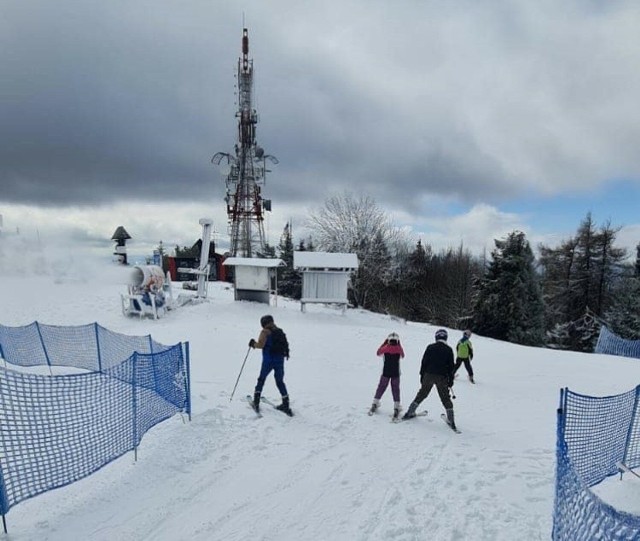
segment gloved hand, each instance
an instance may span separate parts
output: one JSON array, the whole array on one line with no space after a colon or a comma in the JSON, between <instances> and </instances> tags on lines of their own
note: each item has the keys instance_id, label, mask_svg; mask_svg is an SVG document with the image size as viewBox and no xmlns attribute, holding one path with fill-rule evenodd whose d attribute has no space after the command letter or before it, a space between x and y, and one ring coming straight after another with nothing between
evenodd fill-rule
<instances>
[{"instance_id":1,"label":"gloved hand","mask_svg":"<svg viewBox=\"0 0 640 541\"><path fill-rule=\"evenodd\" d=\"M452 388L454 385L454 377L452 376L450 376L447 383L449 388Z\"/></svg>"},{"instance_id":2,"label":"gloved hand","mask_svg":"<svg viewBox=\"0 0 640 541\"><path fill-rule=\"evenodd\" d=\"M249 347L251 348L255 348L255 344L256 344L255 340L253 338L251 339L250 339L249 343Z\"/></svg>"}]
</instances>

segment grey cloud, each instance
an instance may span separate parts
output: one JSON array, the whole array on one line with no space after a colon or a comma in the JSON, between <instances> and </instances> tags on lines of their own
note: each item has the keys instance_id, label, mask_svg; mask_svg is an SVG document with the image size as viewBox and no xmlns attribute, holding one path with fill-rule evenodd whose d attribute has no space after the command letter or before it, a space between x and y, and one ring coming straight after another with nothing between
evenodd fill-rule
<instances>
[{"instance_id":1,"label":"grey cloud","mask_svg":"<svg viewBox=\"0 0 640 541\"><path fill-rule=\"evenodd\" d=\"M116 201L122 198L157 199L201 197L211 193L205 187L213 173L208 159L216 142L215 123L210 120L217 99L206 91L218 87L215 65L208 65L206 54L193 58L188 47L212 50L203 32L195 34L201 38L188 41L188 32L175 31L168 23L151 29L144 13L120 4L108 12L92 3L74 5L73 17L68 10L46 13L50 3L45 3L29 17L14 5L13 18L9 14L9 25L23 22L23 32L13 37L13 47L3 49L2 60L7 59L11 76L4 78L1 117L3 144L0 149L2 200L56 206L71 202L79 204ZM123 8L124 18L120 20L116 7Z\"/></svg>"},{"instance_id":2,"label":"grey cloud","mask_svg":"<svg viewBox=\"0 0 640 541\"><path fill-rule=\"evenodd\" d=\"M314 204L340 186L367 192L415 213L421 201L433 194L464 200L496 202L523 190L572 190L576 182L597 183L615 175L639 176L640 167L636 151L640 136L637 108L632 107L640 87L637 65L640 41L635 32L640 15L633 3L617 3L615 8L575 1L560 6L553 2L429 5L352 1L318 7L287 1L265 4L252 0L245 6L255 67L259 144L281 160L267 179L265 195L285 203ZM48 206L83 205L134 199L156 201L222 200L225 184L208 160L216 151L232 151L236 130L233 78L240 49L241 14L234 2L57 2L10 0L3 13L0 59L4 71L0 99L0 201Z\"/></svg>"}]
</instances>

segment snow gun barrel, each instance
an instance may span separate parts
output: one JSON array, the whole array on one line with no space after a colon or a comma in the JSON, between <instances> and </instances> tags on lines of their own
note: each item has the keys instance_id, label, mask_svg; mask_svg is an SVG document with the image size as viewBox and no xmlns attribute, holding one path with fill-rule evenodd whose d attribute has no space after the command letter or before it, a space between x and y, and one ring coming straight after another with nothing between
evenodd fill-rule
<instances>
[{"instance_id":1,"label":"snow gun barrel","mask_svg":"<svg viewBox=\"0 0 640 541\"><path fill-rule=\"evenodd\" d=\"M129 285L136 287L147 287L153 283L158 287L162 287L165 279L163 271L159 266L153 265L140 265L138 266L134 266L129 277Z\"/></svg>"}]
</instances>

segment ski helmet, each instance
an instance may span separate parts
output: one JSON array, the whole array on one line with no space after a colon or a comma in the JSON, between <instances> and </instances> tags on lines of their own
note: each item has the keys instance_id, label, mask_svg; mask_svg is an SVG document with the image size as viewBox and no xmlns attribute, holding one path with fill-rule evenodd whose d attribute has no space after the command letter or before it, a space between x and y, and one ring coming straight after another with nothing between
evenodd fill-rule
<instances>
[{"instance_id":1,"label":"ski helmet","mask_svg":"<svg viewBox=\"0 0 640 541\"><path fill-rule=\"evenodd\" d=\"M269 324L274 322L274 320L272 316L270 315L266 315L262 317L261 316L260 323L263 328L267 326Z\"/></svg>"},{"instance_id":2,"label":"ski helmet","mask_svg":"<svg viewBox=\"0 0 640 541\"><path fill-rule=\"evenodd\" d=\"M464 331L463 334L464 337L469 338L471 337L472 333L469 329L468 329Z\"/></svg>"},{"instance_id":3,"label":"ski helmet","mask_svg":"<svg viewBox=\"0 0 640 541\"><path fill-rule=\"evenodd\" d=\"M395 341L399 341L399 336L397 333L393 332L388 335L387 340L390 341L394 340Z\"/></svg>"},{"instance_id":4,"label":"ski helmet","mask_svg":"<svg viewBox=\"0 0 640 541\"><path fill-rule=\"evenodd\" d=\"M439 329L435 334L435 338L436 340L440 340L447 341L448 337L448 332L444 329Z\"/></svg>"}]
</instances>

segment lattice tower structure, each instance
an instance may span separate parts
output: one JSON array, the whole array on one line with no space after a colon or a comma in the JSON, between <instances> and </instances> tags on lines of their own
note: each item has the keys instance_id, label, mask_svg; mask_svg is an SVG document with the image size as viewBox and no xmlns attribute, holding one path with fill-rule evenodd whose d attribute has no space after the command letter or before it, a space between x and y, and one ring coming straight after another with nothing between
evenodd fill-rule
<instances>
[{"instance_id":1,"label":"lattice tower structure","mask_svg":"<svg viewBox=\"0 0 640 541\"><path fill-rule=\"evenodd\" d=\"M274 163L278 163L275 157L265 154L263 149L256 143L256 127L258 120L258 115L253 105L253 60L249 58L249 48L248 31L245 27L242 38L242 55L238 61L237 83L238 87L238 137L234 155L219 152L213 157L212 162L218 164L225 158L230 166L226 181L226 198L231 255L237 257L259 257L264 253L266 245L264 227L265 210L270 210L270 201L263 200L261 191L265 181L266 159Z\"/></svg>"}]
</instances>

